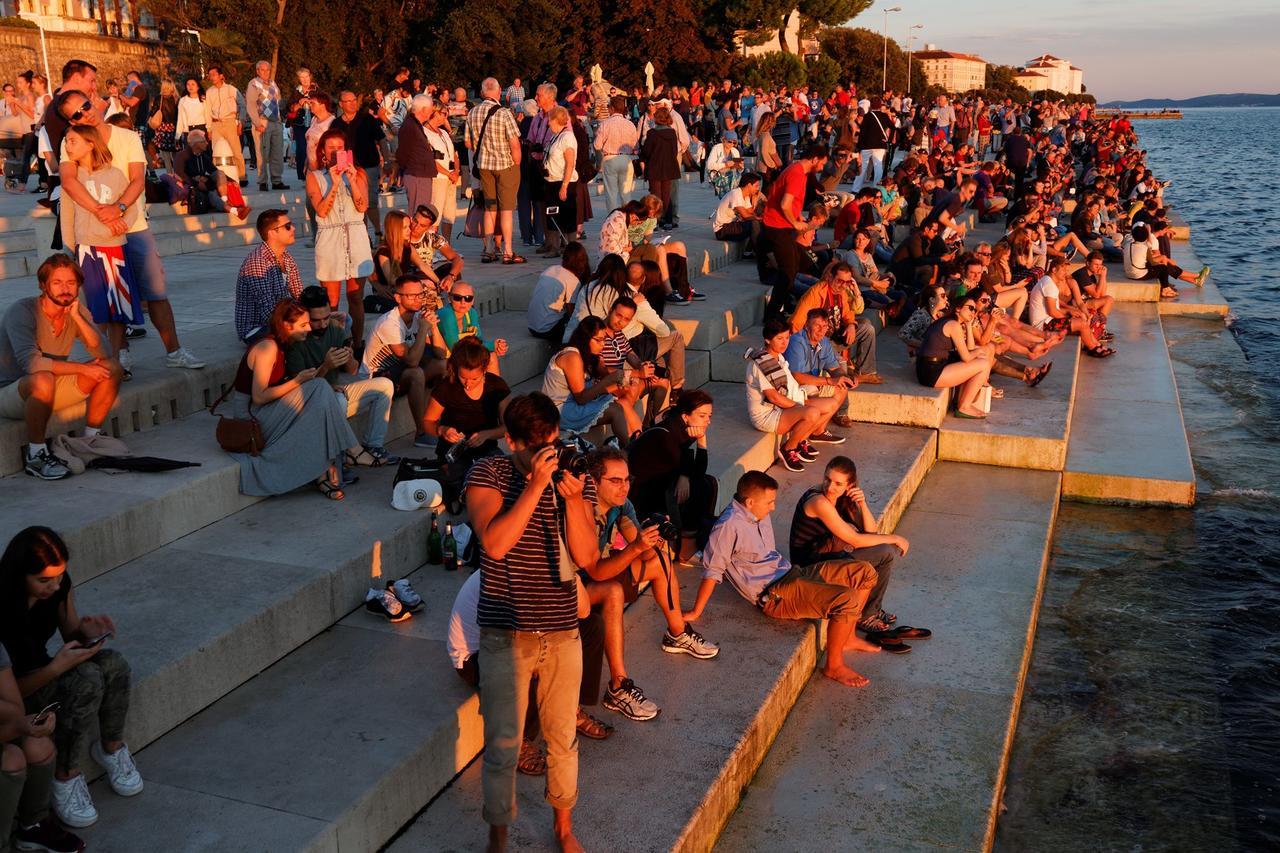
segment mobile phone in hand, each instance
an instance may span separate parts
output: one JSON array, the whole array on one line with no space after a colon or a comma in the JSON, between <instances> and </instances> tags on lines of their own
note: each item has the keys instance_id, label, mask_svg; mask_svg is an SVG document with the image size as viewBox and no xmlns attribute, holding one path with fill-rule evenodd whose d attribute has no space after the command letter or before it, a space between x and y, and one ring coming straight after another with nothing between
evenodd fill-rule
<instances>
[{"instance_id":1,"label":"mobile phone in hand","mask_svg":"<svg viewBox=\"0 0 1280 853\"><path fill-rule=\"evenodd\" d=\"M340 169L344 169L350 166L353 166L353 152L347 150L337 152L335 165Z\"/></svg>"},{"instance_id":2,"label":"mobile phone in hand","mask_svg":"<svg viewBox=\"0 0 1280 853\"><path fill-rule=\"evenodd\" d=\"M89 640L84 643L83 648L92 648L100 645L113 636L113 632L109 631L97 637Z\"/></svg>"},{"instance_id":3,"label":"mobile phone in hand","mask_svg":"<svg viewBox=\"0 0 1280 853\"><path fill-rule=\"evenodd\" d=\"M36 714L32 720L32 725L41 725L45 722L49 715L60 709L60 702L55 701L48 705Z\"/></svg>"}]
</instances>

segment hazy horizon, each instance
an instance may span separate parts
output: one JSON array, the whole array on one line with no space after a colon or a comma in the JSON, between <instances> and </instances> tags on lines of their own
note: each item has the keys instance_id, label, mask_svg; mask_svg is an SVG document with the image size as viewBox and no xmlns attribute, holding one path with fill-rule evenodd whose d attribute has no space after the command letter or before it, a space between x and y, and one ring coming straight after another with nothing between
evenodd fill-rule
<instances>
[{"instance_id":1,"label":"hazy horizon","mask_svg":"<svg viewBox=\"0 0 1280 853\"><path fill-rule=\"evenodd\" d=\"M1234 0L1229 8L1216 8L1195 0L1130 0L1126 4L1105 0L1072 0L1068 3L1039 0L984 0L979 4L957 4L950 0L882 0L848 23L882 32L885 8L900 6L902 11L888 14L888 36L903 46L910 25L925 25L913 33L912 50L919 50L928 42L943 50L978 54L991 63L1020 66L1034 56L1046 53L1068 60L1084 70L1084 86L1100 101L1164 98L1181 99L1213 94L1280 94L1280 63L1276 63L1276 37L1280 30L1280 3L1275 0Z\"/></svg>"}]
</instances>

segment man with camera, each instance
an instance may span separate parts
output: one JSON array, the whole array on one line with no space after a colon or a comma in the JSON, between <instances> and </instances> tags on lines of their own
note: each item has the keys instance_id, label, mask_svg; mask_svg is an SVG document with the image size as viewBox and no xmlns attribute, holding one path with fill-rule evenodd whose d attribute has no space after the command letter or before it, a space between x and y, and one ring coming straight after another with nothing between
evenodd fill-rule
<instances>
[{"instance_id":1,"label":"man with camera","mask_svg":"<svg viewBox=\"0 0 1280 853\"><path fill-rule=\"evenodd\" d=\"M735 497L717 521L703 554L703 576L692 612L685 615L690 621L700 618L716 587L726 576L739 594L771 618L794 620L828 618L826 660L820 669L824 675L846 686L862 687L870 681L844 664L843 653L848 650L878 653L882 646L857 638L854 628L877 581L875 569L868 562L840 556L803 566L794 566L777 551L771 518L776 503L778 482L762 471L747 471L738 481Z\"/></svg>"},{"instance_id":2,"label":"man with camera","mask_svg":"<svg viewBox=\"0 0 1280 853\"><path fill-rule=\"evenodd\" d=\"M354 356L349 333L341 321L342 315L333 313L324 288L312 285L302 290L298 300L309 313L311 330L302 341L288 345L285 352L286 376L294 376L304 370L315 369L317 377L324 377L339 395L345 399L348 418L367 409L369 416L366 436L363 446L373 459L375 467L399 462L399 458L388 452L384 445L395 387L387 377L357 378L359 363Z\"/></svg>"},{"instance_id":3,"label":"man with camera","mask_svg":"<svg viewBox=\"0 0 1280 853\"><path fill-rule=\"evenodd\" d=\"M537 700L540 723L547 746L546 798L554 810L554 832L562 850L581 850L572 830L572 810L577 798L577 716L582 667L576 571L595 569L599 556L593 509L597 486L589 476L562 467L562 447L558 444L559 412L547 396L535 393L513 397L502 416L512 454L479 459L468 475L465 494L468 512L480 544L481 591L477 613L484 666L480 672L481 706L486 737L483 764L484 819L490 824L489 851L506 850L507 828L516 815L516 768L531 678L538 677Z\"/></svg>"},{"instance_id":4,"label":"man with camera","mask_svg":"<svg viewBox=\"0 0 1280 853\"><path fill-rule=\"evenodd\" d=\"M641 521L628 497L632 481L626 452L605 446L591 454L589 471L597 489L597 498L594 508L601 558L594 568L585 572L584 582L594 605L602 587L615 584L622 588L625 604L637 600L640 584L649 580L657 604L667 623L667 630L662 640L662 651L673 654L687 654L699 659L711 659L718 655L720 647L707 641L687 625L681 609L679 585L673 570L672 547L679 544L680 531L666 515L654 514ZM626 675L624 661L621 612L615 626L607 617L605 651L609 661L611 678L603 706L635 720L647 720L657 716L658 709Z\"/></svg>"}]
</instances>

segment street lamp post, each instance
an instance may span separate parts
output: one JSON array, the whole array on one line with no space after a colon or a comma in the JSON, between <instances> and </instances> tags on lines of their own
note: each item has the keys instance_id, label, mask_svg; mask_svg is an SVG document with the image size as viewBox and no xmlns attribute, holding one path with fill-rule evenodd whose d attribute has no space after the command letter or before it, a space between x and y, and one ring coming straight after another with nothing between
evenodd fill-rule
<instances>
[{"instance_id":1,"label":"street lamp post","mask_svg":"<svg viewBox=\"0 0 1280 853\"><path fill-rule=\"evenodd\" d=\"M916 24L909 27L907 43L908 62L906 88L906 92L909 96L911 89L911 74L912 54L911 43L914 37L914 31L923 28L923 24Z\"/></svg>"},{"instance_id":2,"label":"street lamp post","mask_svg":"<svg viewBox=\"0 0 1280 853\"><path fill-rule=\"evenodd\" d=\"M883 36L884 42L882 64L882 84L881 91L883 92L887 87L887 19L889 14L902 11L901 7L895 6L883 9L884 15Z\"/></svg>"}]
</instances>

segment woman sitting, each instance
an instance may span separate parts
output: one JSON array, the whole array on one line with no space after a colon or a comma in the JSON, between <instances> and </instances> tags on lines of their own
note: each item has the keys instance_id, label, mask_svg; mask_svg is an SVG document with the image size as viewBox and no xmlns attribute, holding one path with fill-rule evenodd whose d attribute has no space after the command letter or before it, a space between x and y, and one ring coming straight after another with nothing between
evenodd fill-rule
<instances>
[{"instance_id":1,"label":"woman sitting","mask_svg":"<svg viewBox=\"0 0 1280 853\"><path fill-rule=\"evenodd\" d=\"M656 196L648 195L642 199L629 201L611 213L602 224L598 247L602 258L610 254L617 254L624 260L652 260L658 264L664 285L671 294L670 301L680 306L706 297L692 290L688 280L686 249L685 244L679 241L669 241L656 245L649 240L657 226L657 216L661 213L662 203Z\"/></svg>"},{"instance_id":2,"label":"woman sitting","mask_svg":"<svg viewBox=\"0 0 1280 853\"><path fill-rule=\"evenodd\" d=\"M633 407L643 387L643 383L624 384L624 370L609 372L604 369L601 356L608 336L604 321L598 317L588 315L573 331L567 345L551 359L544 374L542 390L560 409L562 431L583 432L600 423L608 423L620 444L625 444L641 427L641 422Z\"/></svg>"},{"instance_id":3,"label":"woman sitting","mask_svg":"<svg viewBox=\"0 0 1280 853\"><path fill-rule=\"evenodd\" d=\"M383 313L395 307L394 296L395 282L401 275L414 274L426 279L429 271L425 269L417 254L409 250L408 238L410 226L408 216L400 211L393 210L387 213L383 225L383 239L374 253L374 277L371 281L374 298L370 307L378 307L377 313ZM431 310L439 309L441 302L437 294L432 293L433 304Z\"/></svg>"},{"instance_id":4,"label":"woman sitting","mask_svg":"<svg viewBox=\"0 0 1280 853\"><path fill-rule=\"evenodd\" d=\"M311 331L309 312L293 300L281 300L270 317L270 334L249 348L241 360L231 389L232 418L257 420L265 443L259 454L233 453L240 465L242 494L264 496L284 494L312 480L326 497L336 501L345 498L336 459L344 456L348 465L374 465L377 461L359 444L347 421L345 404L325 381L316 381L317 369L302 370L291 379L285 379L285 347L304 340Z\"/></svg>"},{"instance_id":5,"label":"woman sitting","mask_svg":"<svg viewBox=\"0 0 1280 853\"><path fill-rule=\"evenodd\" d=\"M938 388L961 387L956 408L956 417L981 420L987 416L977 405L978 392L987 383L991 370L992 360L989 349L970 350L965 326L976 316L979 291L968 291L956 301L950 314L934 321L926 330L916 358L916 372L919 383L925 387Z\"/></svg>"},{"instance_id":6,"label":"woman sitting","mask_svg":"<svg viewBox=\"0 0 1280 853\"><path fill-rule=\"evenodd\" d=\"M708 393L696 389L683 392L661 422L643 432L628 448L630 469L634 478L630 498L642 518L654 513L668 515L684 534L694 537L697 550L704 546L717 515L718 482L707 473L708 458L707 437L714 402Z\"/></svg>"},{"instance_id":7,"label":"woman sitting","mask_svg":"<svg viewBox=\"0 0 1280 853\"><path fill-rule=\"evenodd\" d=\"M899 330L899 337L907 345L909 354L913 357L922 345L925 333L932 323L946 314L949 308L949 304L946 289L938 284L921 289L915 311Z\"/></svg>"},{"instance_id":8,"label":"woman sitting","mask_svg":"<svg viewBox=\"0 0 1280 853\"><path fill-rule=\"evenodd\" d=\"M451 495L459 495L465 475L474 461L498 451L498 441L504 433L501 417L511 393L507 382L488 369L491 354L476 338L468 337L458 341L449 356L445 376L432 390L425 417L424 432L438 438L436 457L452 465L445 474Z\"/></svg>"},{"instance_id":9,"label":"woman sitting","mask_svg":"<svg viewBox=\"0 0 1280 853\"><path fill-rule=\"evenodd\" d=\"M1028 292L1025 279L1014 281L1010 263L1011 247L1007 241L1001 240L991 247L991 259L982 279L982 288L993 297L995 305L1007 312L1007 316L1020 319L1025 309L1028 297Z\"/></svg>"},{"instance_id":10,"label":"woman sitting","mask_svg":"<svg viewBox=\"0 0 1280 853\"><path fill-rule=\"evenodd\" d=\"M604 320L617 299L625 296L637 301L637 311L632 322L625 331L629 340L647 329L659 338L672 334L672 330L657 312L642 292L632 285L628 273L628 267L619 255L608 255L602 259L591 282L581 289L576 300L574 313L567 325L564 338L566 342L585 318L592 316Z\"/></svg>"},{"instance_id":11,"label":"woman sitting","mask_svg":"<svg viewBox=\"0 0 1280 853\"><path fill-rule=\"evenodd\" d=\"M131 798L145 787L123 738L130 704L130 666L121 653L105 645L116 629L109 615L81 616L76 609L68 568L69 552L64 540L48 527L34 526L23 529L10 541L0 560L0 642L9 656L27 714L35 714L57 703L53 738L56 749L52 803L57 819L70 827L87 827L99 818L78 761L87 752L107 773L107 779L115 794ZM56 630L63 643L52 657L45 650ZM11 826L5 825L1 830L7 836ZM17 849L50 849L40 846Z\"/></svg>"},{"instance_id":12,"label":"woman sitting","mask_svg":"<svg viewBox=\"0 0 1280 853\"><path fill-rule=\"evenodd\" d=\"M506 355L508 348L506 339L496 339L488 342L483 339L479 323L479 315L474 306L475 295L472 287L468 282L458 281L449 292L449 307L439 312L439 331L446 347L446 351L451 351L463 338L472 337L481 342L491 353L488 368L490 373L499 374L499 358Z\"/></svg>"},{"instance_id":13,"label":"woman sitting","mask_svg":"<svg viewBox=\"0 0 1280 853\"><path fill-rule=\"evenodd\" d=\"M708 180L711 184L717 199L722 198L737 185L743 171L744 160L736 144L739 139L734 131L724 131L719 142L710 147L704 166Z\"/></svg>"},{"instance_id":14,"label":"woman sitting","mask_svg":"<svg viewBox=\"0 0 1280 853\"><path fill-rule=\"evenodd\" d=\"M853 269L855 280L867 306L874 309L885 311L890 320L896 319L902 314L907 303L907 292L895 287L892 275L881 275L874 258L873 249L876 239L872 232L866 229L859 229L854 236L852 249L844 254L843 258Z\"/></svg>"},{"instance_id":15,"label":"woman sitting","mask_svg":"<svg viewBox=\"0 0 1280 853\"><path fill-rule=\"evenodd\" d=\"M588 280L591 274L590 261L587 251L581 242L573 241L564 247L559 263L544 270L540 275L533 291L527 311L527 324L530 334L542 339L560 342L573 312L575 298L579 290Z\"/></svg>"},{"instance_id":16,"label":"woman sitting","mask_svg":"<svg viewBox=\"0 0 1280 853\"><path fill-rule=\"evenodd\" d=\"M1015 353L1034 360L1043 357L1061 338L1048 341L1040 330L1024 331L1002 322L1003 310L995 307L991 295L979 290L976 315L967 326L969 348L990 347L994 359L991 372L998 375L1019 379L1031 387L1036 387L1048 374L1053 362L1037 367L1025 365L1011 358L1007 353ZM993 397L1003 397L1002 389L994 388Z\"/></svg>"}]
</instances>

